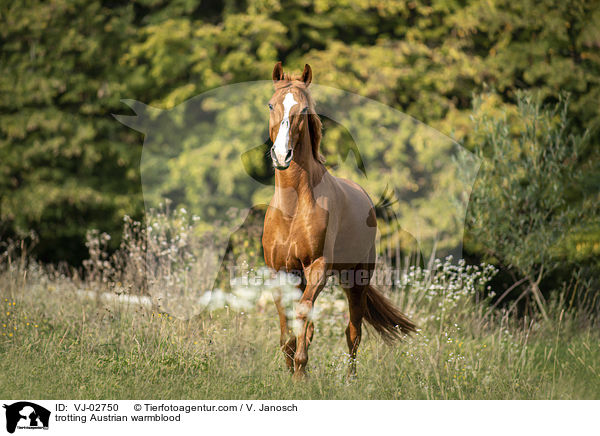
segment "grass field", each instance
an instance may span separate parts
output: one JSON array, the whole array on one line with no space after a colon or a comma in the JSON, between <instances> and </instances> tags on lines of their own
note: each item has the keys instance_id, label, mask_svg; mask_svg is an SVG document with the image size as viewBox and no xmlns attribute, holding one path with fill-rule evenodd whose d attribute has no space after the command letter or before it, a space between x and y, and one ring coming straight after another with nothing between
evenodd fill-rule
<instances>
[{"instance_id":1,"label":"grass field","mask_svg":"<svg viewBox=\"0 0 600 436\"><path fill-rule=\"evenodd\" d=\"M419 284L398 295L404 308L422 327L418 334L394 346L387 346L369 330L364 336L358 359L358 380L346 379L345 311L340 306L341 292L330 286L317 301L322 310L315 320L316 332L309 353L309 379L300 383L292 382L279 349L277 316L271 304L242 311L234 311L227 307L201 313L196 319L183 321L141 306L125 305L84 296L76 290L83 288L94 291L94 285L56 274L49 274L37 265L6 265L0 279L1 334L0 341L0 398L62 399L494 399L600 399L600 344L599 331L570 312L550 310L550 321L512 318L498 311L490 311L485 302L475 303L469 292L468 273L464 270L449 275L444 265L438 268L436 277L413 275L411 280Z\"/></svg>"}]
</instances>

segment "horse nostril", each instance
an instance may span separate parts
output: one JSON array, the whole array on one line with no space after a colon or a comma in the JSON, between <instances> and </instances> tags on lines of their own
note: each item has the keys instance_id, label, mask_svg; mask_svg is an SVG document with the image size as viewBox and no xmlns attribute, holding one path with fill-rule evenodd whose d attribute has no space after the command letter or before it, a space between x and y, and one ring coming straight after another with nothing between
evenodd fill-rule
<instances>
[{"instance_id":1,"label":"horse nostril","mask_svg":"<svg viewBox=\"0 0 600 436\"><path fill-rule=\"evenodd\" d=\"M292 156L292 149L289 149L286 155L285 161L287 162L291 160Z\"/></svg>"}]
</instances>

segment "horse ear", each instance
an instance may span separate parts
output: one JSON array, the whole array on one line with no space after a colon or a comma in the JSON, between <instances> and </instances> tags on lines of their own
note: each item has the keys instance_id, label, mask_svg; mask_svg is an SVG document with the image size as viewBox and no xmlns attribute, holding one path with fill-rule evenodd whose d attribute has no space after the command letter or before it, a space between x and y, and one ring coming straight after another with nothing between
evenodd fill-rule
<instances>
[{"instance_id":1,"label":"horse ear","mask_svg":"<svg viewBox=\"0 0 600 436\"><path fill-rule=\"evenodd\" d=\"M277 62L274 67L272 75L273 81L276 82L283 79L284 78L284 74L281 62Z\"/></svg>"},{"instance_id":2,"label":"horse ear","mask_svg":"<svg viewBox=\"0 0 600 436\"><path fill-rule=\"evenodd\" d=\"M312 80L312 70L309 64L305 64L305 66L302 75L302 81L304 82L306 86L310 85L310 84Z\"/></svg>"}]
</instances>

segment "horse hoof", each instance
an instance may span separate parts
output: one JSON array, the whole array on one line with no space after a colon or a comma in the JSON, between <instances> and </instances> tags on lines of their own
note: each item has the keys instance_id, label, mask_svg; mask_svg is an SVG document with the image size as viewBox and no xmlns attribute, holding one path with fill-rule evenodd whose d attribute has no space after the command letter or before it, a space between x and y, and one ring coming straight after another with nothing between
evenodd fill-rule
<instances>
[{"instance_id":1,"label":"horse hoof","mask_svg":"<svg viewBox=\"0 0 600 436\"><path fill-rule=\"evenodd\" d=\"M306 373L304 371L300 371L296 370L293 374L292 376L292 380L295 382L299 382L304 381L308 378Z\"/></svg>"}]
</instances>

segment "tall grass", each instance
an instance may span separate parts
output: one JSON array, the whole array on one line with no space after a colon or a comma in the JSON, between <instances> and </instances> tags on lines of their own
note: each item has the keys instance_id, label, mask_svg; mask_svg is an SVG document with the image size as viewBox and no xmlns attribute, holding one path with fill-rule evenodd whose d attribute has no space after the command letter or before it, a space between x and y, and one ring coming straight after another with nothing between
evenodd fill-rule
<instances>
[{"instance_id":1,"label":"tall grass","mask_svg":"<svg viewBox=\"0 0 600 436\"><path fill-rule=\"evenodd\" d=\"M377 282L420 327L418 333L393 346L386 345L368 329L358 352L358 380L346 379L347 353L344 334L348 314L342 291L330 282L317 301L314 340L309 352L309 376L305 383L292 383L279 350L279 328L274 307L266 300L273 285L246 282L241 293L237 286L193 316L175 317L154 298L143 299L119 298L123 295L152 295L152 286L162 286L171 290L199 286L205 278L201 268L194 265L199 246L211 248L213 243L194 232L194 220L179 212L178 231L167 221L149 231L148 227L128 220L121 250L111 256L104 251L102 234L90 233L90 256L85 275L40 265L28 257L26 246L16 243L6 248L0 264L0 398L165 398L225 399L240 398L286 399L542 399L600 398L600 337L588 315L565 304L569 290L558 291L548 310L548 322L540 317L517 317L513 311L491 307L489 283L496 270L489 265L467 265L462 261L452 263L449 259L432 261L427 268L410 267L395 276L385 264L378 265ZM181 244L181 231L190 238ZM233 304L245 295L245 304Z\"/></svg>"}]
</instances>

